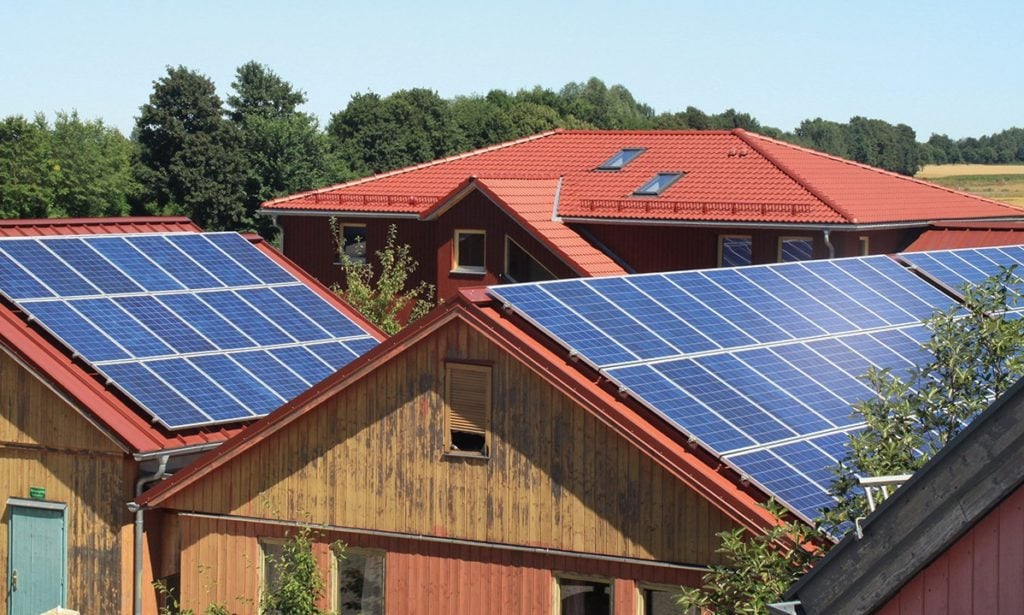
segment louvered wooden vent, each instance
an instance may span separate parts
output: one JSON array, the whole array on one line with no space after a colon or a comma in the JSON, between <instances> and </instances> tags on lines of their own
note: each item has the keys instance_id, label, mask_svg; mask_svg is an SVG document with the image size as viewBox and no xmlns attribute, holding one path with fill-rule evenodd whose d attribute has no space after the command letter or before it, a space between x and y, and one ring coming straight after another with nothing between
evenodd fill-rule
<instances>
[{"instance_id":1,"label":"louvered wooden vent","mask_svg":"<svg viewBox=\"0 0 1024 615\"><path fill-rule=\"evenodd\" d=\"M449 363L446 370L446 397L448 409L448 427L450 431L486 435L490 417L491 393L491 368L487 366Z\"/></svg>"}]
</instances>

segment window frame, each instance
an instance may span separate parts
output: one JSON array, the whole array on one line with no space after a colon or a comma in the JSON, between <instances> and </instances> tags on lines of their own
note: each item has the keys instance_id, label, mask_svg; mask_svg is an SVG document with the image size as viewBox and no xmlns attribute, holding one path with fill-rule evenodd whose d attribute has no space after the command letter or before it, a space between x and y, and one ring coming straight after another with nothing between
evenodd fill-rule
<instances>
[{"instance_id":1,"label":"window frame","mask_svg":"<svg viewBox=\"0 0 1024 615\"><path fill-rule=\"evenodd\" d=\"M686 172L682 171L661 171L654 174L656 175L645 182L632 193L633 196L650 197L654 197L659 196L681 179L686 176ZM659 183L659 188L656 190L647 188L663 177L671 177L666 183Z\"/></svg>"},{"instance_id":2,"label":"window frame","mask_svg":"<svg viewBox=\"0 0 1024 615\"><path fill-rule=\"evenodd\" d=\"M455 229L453 233L452 258L452 264L451 273L462 274L481 275L486 273L487 269L487 244L486 231L482 229ZM479 235L483 237L482 264L478 266L474 265L470 265L464 266L460 264L459 241L461 235Z\"/></svg>"},{"instance_id":3,"label":"window frame","mask_svg":"<svg viewBox=\"0 0 1024 615\"><path fill-rule=\"evenodd\" d=\"M622 170L646 151L646 148L640 147L622 147L612 156L604 161L595 169L596 171L615 172ZM627 160L618 166L611 164L615 160L626 155L627 151L634 154Z\"/></svg>"},{"instance_id":4,"label":"window frame","mask_svg":"<svg viewBox=\"0 0 1024 615\"><path fill-rule=\"evenodd\" d=\"M368 257L368 252L367 248L368 244L367 237L367 224L363 223L341 223L338 227L339 237L342 244L336 252L336 258L334 264L340 266L342 265L341 253L343 253L347 244L345 242L345 230L348 228L361 228L363 231L362 235L363 237L364 253L360 261L350 257L353 262L366 264Z\"/></svg>"},{"instance_id":5,"label":"window frame","mask_svg":"<svg viewBox=\"0 0 1024 615\"><path fill-rule=\"evenodd\" d=\"M723 262L724 252L724 244L726 239L746 239L750 245L751 253L750 261L747 265L753 265L753 236L748 234L718 234L717 259L717 266L720 268L726 266Z\"/></svg>"},{"instance_id":6,"label":"window frame","mask_svg":"<svg viewBox=\"0 0 1024 615\"><path fill-rule=\"evenodd\" d=\"M493 362L450 359L445 361L444 409L443 424L444 431L443 438L444 456L479 459L490 459L492 445L493 397ZM486 408L484 412L482 434L485 441L481 451L455 449L453 445L452 408L450 401L451 397L452 373L453 368L487 373L487 390L485 396Z\"/></svg>"},{"instance_id":7,"label":"window frame","mask_svg":"<svg viewBox=\"0 0 1024 615\"><path fill-rule=\"evenodd\" d=\"M379 555L381 559L381 613L387 613L386 597L387 593L387 550L381 549L346 546L342 553L346 555L352 553L363 555ZM338 555L331 550L331 580L332 584L331 601L331 608L333 613L341 613L339 600L341 565Z\"/></svg>"},{"instance_id":8,"label":"window frame","mask_svg":"<svg viewBox=\"0 0 1024 615\"><path fill-rule=\"evenodd\" d=\"M553 586L552 597L552 612L556 615L562 615L561 602L562 602L561 591L561 586L558 580L578 581L590 583L600 583L608 586L609 590L609 614L615 615L615 578L556 571L552 573L552 582Z\"/></svg>"},{"instance_id":9,"label":"window frame","mask_svg":"<svg viewBox=\"0 0 1024 615\"><path fill-rule=\"evenodd\" d=\"M639 615L646 615L646 608L647 604L646 595L648 591L672 593L678 595L681 587L677 586L655 583L635 582L636 596L636 613ZM686 612L686 615L699 615L700 610L695 608Z\"/></svg>"},{"instance_id":10,"label":"window frame","mask_svg":"<svg viewBox=\"0 0 1024 615\"><path fill-rule=\"evenodd\" d=\"M267 591L267 553L265 545L272 544L282 548L287 542L287 538L283 537L269 536L261 536L257 538L259 549L259 574L258 599L262 601Z\"/></svg>"},{"instance_id":11,"label":"window frame","mask_svg":"<svg viewBox=\"0 0 1024 615\"><path fill-rule=\"evenodd\" d=\"M518 242L514 240L511 236L505 234L504 261L503 274L510 282L524 282L513 277L510 273L510 244L514 244L525 254L540 266L546 272L552 277L548 278L552 280L559 279L549 269L528 251Z\"/></svg>"},{"instance_id":12,"label":"window frame","mask_svg":"<svg viewBox=\"0 0 1024 615\"><path fill-rule=\"evenodd\" d=\"M858 240L860 248L860 256L866 256L870 255L870 236L859 236Z\"/></svg>"},{"instance_id":13,"label":"window frame","mask_svg":"<svg viewBox=\"0 0 1024 615\"><path fill-rule=\"evenodd\" d=\"M804 261L783 261L783 247L785 242L790 241L806 241L811 243L811 254L810 258L805 260L814 260L814 238L811 236L778 236L776 262L780 263L787 262L806 262Z\"/></svg>"}]
</instances>

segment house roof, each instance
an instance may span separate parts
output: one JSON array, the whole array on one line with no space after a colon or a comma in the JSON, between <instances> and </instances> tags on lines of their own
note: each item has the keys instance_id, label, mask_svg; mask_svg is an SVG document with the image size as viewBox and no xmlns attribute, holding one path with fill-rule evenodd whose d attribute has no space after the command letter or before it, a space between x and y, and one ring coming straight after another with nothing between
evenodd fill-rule
<instances>
[{"instance_id":1,"label":"house roof","mask_svg":"<svg viewBox=\"0 0 1024 615\"><path fill-rule=\"evenodd\" d=\"M950 221L934 222L910 245L903 251L912 252L1011 245L1024 244L1024 222L996 221L964 222Z\"/></svg>"},{"instance_id":2,"label":"house roof","mask_svg":"<svg viewBox=\"0 0 1024 615\"><path fill-rule=\"evenodd\" d=\"M318 190L267 201L262 208L270 213L308 212L422 215L447 198L458 185L473 177L495 180L548 180L562 178L555 215L566 220L598 220L845 225L914 223L937 219L1009 218L1022 216L1021 209L956 191L736 129L727 131L554 131ZM686 174L658 196L634 196L634 192L661 171ZM643 152L619 171L599 170L599 166L623 148L643 148Z\"/></svg>"},{"instance_id":3,"label":"house roof","mask_svg":"<svg viewBox=\"0 0 1024 615\"><path fill-rule=\"evenodd\" d=\"M0 343L6 351L64 397L88 420L106 433L127 451L134 453L145 453L219 443L243 429L247 423L214 425L171 432L155 423L130 400L105 383L101 378L41 329L29 323L22 313L6 302L0 302ZM78 235L104 233L179 232L201 232L200 228L186 218L109 218L90 220L68 220L66 225L59 219L33 220L14 220L0 222L0 236ZM258 237L251 234L248 239L260 250L294 276L340 309L363 328L383 340L384 334L331 292Z\"/></svg>"},{"instance_id":4,"label":"house roof","mask_svg":"<svg viewBox=\"0 0 1024 615\"><path fill-rule=\"evenodd\" d=\"M786 598L800 605L789 604L789 612L833 614L874 612L904 585L1024 482L1024 380L1021 380L974 420L967 428L945 446L862 523L864 537L859 540L852 531L786 593Z\"/></svg>"},{"instance_id":5,"label":"house roof","mask_svg":"<svg viewBox=\"0 0 1024 615\"><path fill-rule=\"evenodd\" d=\"M144 507L158 507L174 495L246 452L261 441L318 408L321 404L454 319L460 319L521 362L636 446L688 486L709 500L733 521L756 532L778 521L757 502L768 499L753 487L741 484L741 479L698 448L693 448L676 433L657 424L658 418L639 407L630 406L612 391L596 386L592 375L569 366L545 338L529 332L506 318L498 305L480 289L469 289L346 366L333 375L182 470L144 493L135 501Z\"/></svg>"}]
</instances>

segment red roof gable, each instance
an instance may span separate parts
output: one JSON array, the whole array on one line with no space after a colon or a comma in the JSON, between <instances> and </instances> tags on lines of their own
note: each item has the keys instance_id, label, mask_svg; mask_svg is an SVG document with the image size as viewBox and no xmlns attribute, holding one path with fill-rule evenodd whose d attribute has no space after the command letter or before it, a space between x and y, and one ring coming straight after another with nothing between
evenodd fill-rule
<instances>
[{"instance_id":1,"label":"red roof gable","mask_svg":"<svg viewBox=\"0 0 1024 615\"><path fill-rule=\"evenodd\" d=\"M1024 244L1024 222L935 222L911 244L904 251L911 252L1011 245Z\"/></svg>"},{"instance_id":2,"label":"red roof gable","mask_svg":"<svg viewBox=\"0 0 1024 615\"><path fill-rule=\"evenodd\" d=\"M555 131L331 187L269 201L262 207L270 212L307 211L406 214L419 217L440 202L469 177L511 180L548 180L561 177L557 216L574 219L617 219L805 224L860 224L901 223L945 219L1021 217L1022 211L1011 206L961 193L736 129L731 131ZM658 196L633 196L634 192L659 172L680 172L686 175ZM598 170L599 166L624 148L643 148L643 152L619 171Z\"/></svg>"},{"instance_id":3,"label":"red roof gable","mask_svg":"<svg viewBox=\"0 0 1024 615\"><path fill-rule=\"evenodd\" d=\"M64 349L39 329L32 326L16 311L0 302L0 344L22 364L53 388L59 391L91 422L99 427L130 452L142 453L222 442L253 422L170 431L155 423L132 402L109 387L81 363L74 361ZM78 235L105 233L177 232L201 232L200 228L186 218L109 218L105 219L78 219L12 220L0 221L0 236ZM259 238L254 236L247 236L257 247L291 274L333 303L362 327L382 340L386 336L335 295Z\"/></svg>"}]
</instances>

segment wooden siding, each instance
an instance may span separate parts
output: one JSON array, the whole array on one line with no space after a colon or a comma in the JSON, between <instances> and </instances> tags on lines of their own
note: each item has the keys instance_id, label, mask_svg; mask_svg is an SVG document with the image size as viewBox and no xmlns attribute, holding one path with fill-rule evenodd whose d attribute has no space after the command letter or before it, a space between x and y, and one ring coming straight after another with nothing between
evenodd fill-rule
<instances>
[{"instance_id":1,"label":"wooden siding","mask_svg":"<svg viewBox=\"0 0 1024 615\"><path fill-rule=\"evenodd\" d=\"M351 548L379 550L385 553L385 604L388 615L456 613L534 614L550 612L554 597L554 575L559 573L604 579L614 583L615 614L628 615L636 612L638 582L674 586L699 584L701 573L625 563L521 552L484 547L338 532L319 532L313 549L327 584L323 608L332 608L335 589L328 544L339 539ZM259 593L260 539L285 537L296 528L222 518L179 516L182 549L180 581L183 606L199 610L216 601L241 614L254 613Z\"/></svg>"},{"instance_id":2,"label":"wooden siding","mask_svg":"<svg viewBox=\"0 0 1024 615\"><path fill-rule=\"evenodd\" d=\"M107 437L89 423L35 377L0 351L0 491L5 507L0 528L0 578L7 578L9 497L28 497L29 487L44 487L48 501L65 503L68 545L68 606L83 613L116 613L130 607L130 584L125 597L121 537L122 529L130 520L125 504L130 498L133 464ZM5 591L0 593L0 612L7 612Z\"/></svg>"},{"instance_id":3,"label":"wooden siding","mask_svg":"<svg viewBox=\"0 0 1024 615\"><path fill-rule=\"evenodd\" d=\"M934 561L913 578L879 611L880 615L955 615L967 613L986 614L1024 614L1024 487L1019 487L1009 496Z\"/></svg>"},{"instance_id":4,"label":"wooden siding","mask_svg":"<svg viewBox=\"0 0 1024 615\"><path fill-rule=\"evenodd\" d=\"M247 452L166 501L166 508L275 519L311 519L327 525L449 537L687 563L717 562L715 533L732 526L724 515L600 421L459 320L454 320ZM443 401L445 359L488 361L494 365L491 457L487 459L444 456Z\"/></svg>"}]
</instances>

